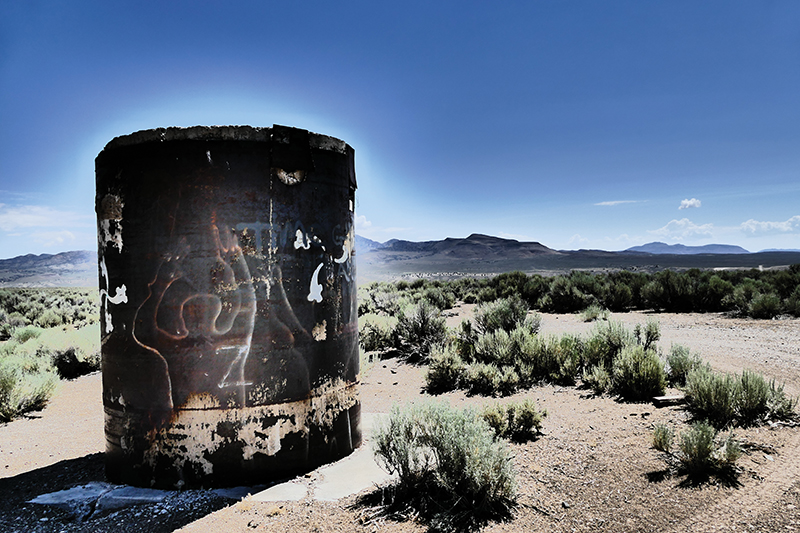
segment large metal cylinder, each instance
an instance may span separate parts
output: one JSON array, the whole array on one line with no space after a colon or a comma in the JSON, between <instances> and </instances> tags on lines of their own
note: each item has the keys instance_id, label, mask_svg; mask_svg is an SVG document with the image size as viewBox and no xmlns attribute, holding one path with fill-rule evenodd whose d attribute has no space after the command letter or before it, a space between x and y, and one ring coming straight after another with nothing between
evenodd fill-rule
<instances>
[{"instance_id":1,"label":"large metal cylinder","mask_svg":"<svg viewBox=\"0 0 800 533\"><path fill-rule=\"evenodd\" d=\"M202 487L256 484L307 470L347 455L361 443L360 408L357 389L358 355L353 215L355 186L354 151L344 141L294 128L228 127L156 128L113 139L96 158L98 236L107 475L110 481L148 487Z\"/></svg>"}]
</instances>

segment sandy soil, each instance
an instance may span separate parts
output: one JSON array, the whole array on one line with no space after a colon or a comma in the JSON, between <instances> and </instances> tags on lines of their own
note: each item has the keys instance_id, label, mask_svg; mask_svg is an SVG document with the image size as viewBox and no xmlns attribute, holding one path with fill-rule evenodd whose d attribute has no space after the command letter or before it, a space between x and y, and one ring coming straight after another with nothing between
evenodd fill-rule
<instances>
[{"instance_id":1,"label":"sandy soil","mask_svg":"<svg viewBox=\"0 0 800 533\"><path fill-rule=\"evenodd\" d=\"M748 445L748 452L738 463L739 475L732 484L713 479L699 486L686 484L684 478L670 473L661 454L650 446L654 423L684 424L689 414L680 406L657 408L650 404L621 403L610 397L597 398L573 387L542 386L505 398L470 397L459 391L442 395L438 399L461 407L531 398L548 411L541 438L525 444L512 444L519 488L519 505L511 522L490 524L484 531L612 531L616 532L789 531L800 528L800 428L778 426L736 430L736 436ZM233 505L211 498L187 500L117 512L80 524L57 510L23 503L36 495L102 478L103 441L99 375L91 375L65 384L50 406L39 414L0 427L0 491L6 503L0 513L0 531L171 531L177 528L186 532L215 531L426 531L422 523L375 518L375 510L360 503L358 494L336 502L299 501L273 504L242 501ZM663 336L659 344L666 351L673 342L683 344L702 355L716 370L737 371L748 367L785 382L788 393L800 396L800 320L757 321L748 319L732 319L712 314L664 314L627 313L612 316L629 325L657 319ZM387 413L394 404L431 399L424 391L424 369L390 359L379 362L362 375L362 400L364 412ZM543 315L542 333L586 332L595 326L582 322L578 315ZM447 321L452 325L473 312L473 306L461 306Z\"/></svg>"}]
</instances>

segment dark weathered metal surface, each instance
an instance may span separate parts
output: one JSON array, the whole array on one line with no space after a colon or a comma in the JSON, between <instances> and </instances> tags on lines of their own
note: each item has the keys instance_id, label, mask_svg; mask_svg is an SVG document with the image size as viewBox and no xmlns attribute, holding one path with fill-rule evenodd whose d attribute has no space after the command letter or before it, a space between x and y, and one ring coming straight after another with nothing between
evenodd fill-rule
<instances>
[{"instance_id":1,"label":"dark weathered metal surface","mask_svg":"<svg viewBox=\"0 0 800 533\"><path fill-rule=\"evenodd\" d=\"M360 408L357 389L358 357L353 215L355 182L353 149L340 140L292 128L276 126L270 128L224 127L151 130L113 139L96 159L102 334L103 399L106 417L107 473L112 481L144 486L171 487L250 484L308 469L344 456L360 444Z\"/></svg>"}]
</instances>

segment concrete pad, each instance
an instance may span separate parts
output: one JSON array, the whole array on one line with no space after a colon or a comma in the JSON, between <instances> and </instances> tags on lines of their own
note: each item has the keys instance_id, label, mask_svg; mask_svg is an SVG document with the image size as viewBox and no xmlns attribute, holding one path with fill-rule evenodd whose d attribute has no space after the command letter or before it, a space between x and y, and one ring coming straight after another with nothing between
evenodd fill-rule
<instances>
[{"instance_id":1,"label":"concrete pad","mask_svg":"<svg viewBox=\"0 0 800 533\"><path fill-rule=\"evenodd\" d=\"M121 486L101 495L97 501L95 507L96 511L103 510L113 510L135 505L150 504L159 503L165 500L169 494L174 493L162 490L125 486Z\"/></svg>"},{"instance_id":2,"label":"concrete pad","mask_svg":"<svg viewBox=\"0 0 800 533\"><path fill-rule=\"evenodd\" d=\"M291 481L276 485L251 496L252 501L268 502L285 501L298 501L304 498L308 494L309 488L303 481Z\"/></svg>"},{"instance_id":3,"label":"concrete pad","mask_svg":"<svg viewBox=\"0 0 800 533\"><path fill-rule=\"evenodd\" d=\"M280 501L297 501L307 497L323 501L335 501L392 479L388 473L378 466L374 458L372 448L369 443L377 423L388 415L369 413L362 413L361 425L364 441L361 447L348 456L334 463L322 466L311 473L284 483L276 485L251 497L253 501L273 502Z\"/></svg>"},{"instance_id":4,"label":"concrete pad","mask_svg":"<svg viewBox=\"0 0 800 533\"><path fill-rule=\"evenodd\" d=\"M79 521L89 517L94 511L94 503L105 494L113 490L117 486L102 482L90 482L85 485L74 487L73 488L40 495L28 502L30 503L53 506L65 510L73 516Z\"/></svg>"},{"instance_id":5,"label":"concrete pad","mask_svg":"<svg viewBox=\"0 0 800 533\"><path fill-rule=\"evenodd\" d=\"M77 502L94 501L106 493L114 489L117 486L102 482L91 482L85 485L74 487L73 488L40 495L33 499L27 502L31 503L57 506L60 507L69 507Z\"/></svg>"},{"instance_id":6,"label":"concrete pad","mask_svg":"<svg viewBox=\"0 0 800 533\"><path fill-rule=\"evenodd\" d=\"M315 500L334 501L390 480L392 477L375 462L373 453L369 446L363 446L347 457L335 463L320 468L319 473L324 477L317 485L313 495Z\"/></svg>"}]
</instances>

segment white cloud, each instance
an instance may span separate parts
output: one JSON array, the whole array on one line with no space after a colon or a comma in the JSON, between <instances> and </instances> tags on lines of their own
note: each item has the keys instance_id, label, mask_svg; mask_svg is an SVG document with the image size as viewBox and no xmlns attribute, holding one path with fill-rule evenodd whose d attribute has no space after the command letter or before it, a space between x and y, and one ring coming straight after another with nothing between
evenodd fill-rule
<instances>
[{"instance_id":1,"label":"white cloud","mask_svg":"<svg viewBox=\"0 0 800 533\"><path fill-rule=\"evenodd\" d=\"M660 229L647 231L650 233L666 239L676 240L680 240L704 236L712 236L715 227L711 223L700 225L695 224L686 218L679 220L674 219Z\"/></svg>"},{"instance_id":2,"label":"white cloud","mask_svg":"<svg viewBox=\"0 0 800 533\"><path fill-rule=\"evenodd\" d=\"M622 204L639 203L639 201L631 200L618 200L614 201L606 201L600 202L593 204L596 206L613 206Z\"/></svg>"},{"instance_id":3,"label":"white cloud","mask_svg":"<svg viewBox=\"0 0 800 533\"><path fill-rule=\"evenodd\" d=\"M686 199L682 200L680 205L679 210L691 208L697 208L701 207L701 200L694 198Z\"/></svg>"},{"instance_id":4,"label":"white cloud","mask_svg":"<svg viewBox=\"0 0 800 533\"><path fill-rule=\"evenodd\" d=\"M37 232L30 235L32 239L47 248L61 245L74 243L76 240L74 233L64 230L63 231L43 232Z\"/></svg>"},{"instance_id":5,"label":"white cloud","mask_svg":"<svg viewBox=\"0 0 800 533\"><path fill-rule=\"evenodd\" d=\"M11 232L24 228L43 227L63 227L69 225L85 226L91 223L92 216L66 211L61 211L45 206L28 205L24 206L8 206L0 203L0 230Z\"/></svg>"},{"instance_id":6,"label":"white cloud","mask_svg":"<svg viewBox=\"0 0 800 533\"><path fill-rule=\"evenodd\" d=\"M796 215L785 221L780 222L766 221L758 221L751 219L741 224L740 228L746 233L751 235L785 233L800 233L800 215Z\"/></svg>"},{"instance_id":7,"label":"white cloud","mask_svg":"<svg viewBox=\"0 0 800 533\"><path fill-rule=\"evenodd\" d=\"M361 230L372 227L372 222L366 219L365 215L357 215L355 218L355 226L357 230Z\"/></svg>"},{"instance_id":8,"label":"white cloud","mask_svg":"<svg viewBox=\"0 0 800 533\"><path fill-rule=\"evenodd\" d=\"M568 241L568 244L585 244L590 242L589 238L585 238L578 234L574 234Z\"/></svg>"}]
</instances>

